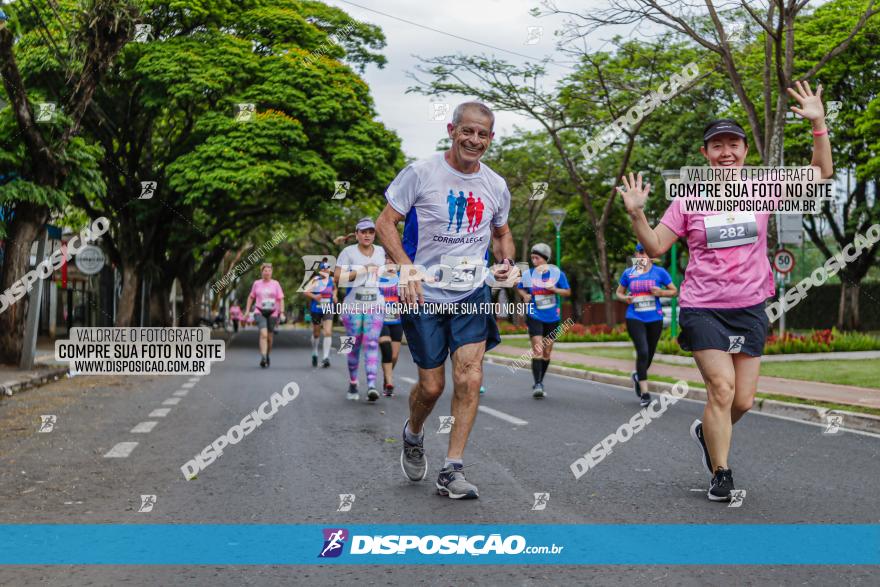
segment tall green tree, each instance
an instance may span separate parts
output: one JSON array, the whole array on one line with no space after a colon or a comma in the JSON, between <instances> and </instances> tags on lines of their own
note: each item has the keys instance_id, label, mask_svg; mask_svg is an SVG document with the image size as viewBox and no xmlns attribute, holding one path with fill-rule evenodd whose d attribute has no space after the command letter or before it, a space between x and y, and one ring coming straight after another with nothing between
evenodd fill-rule
<instances>
[{"instance_id":1,"label":"tall green tree","mask_svg":"<svg viewBox=\"0 0 880 587\"><path fill-rule=\"evenodd\" d=\"M848 48L826 64L819 77L825 88L824 95L827 104L834 102L834 111L828 124L842 195L836 202L824 202L820 215L804 215L804 226L811 240L827 259L853 243L858 235L864 236L869 227L880 222L880 108L880 19L871 19L858 35L854 36ZM862 3L856 0L837 0L821 7L799 25L799 32L805 40L802 45L804 55L797 63L810 61L828 52L833 41L825 33L843 28L858 13ZM840 269L841 293L837 310L837 328L842 329L856 329L860 328L859 303L861 284L877 261L880 245L876 244ZM812 143L807 123L788 125L791 130L786 138L786 154L797 160L807 160Z\"/></svg>"},{"instance_id":2,"label":"tall green tree","mask_svg":"<svg viewBox=\"0 0 880 587\"><path fill-rule=\"evenodd\" d=\"M87 130L107 154L101 167L108 180L106 193L97 197L83 196L75 201L94 216L107 215L117 228L109 240L110 258L122 269L123 286L116 324L133 323L142 277L149 276L155 298L167 297L172 282L178 278L184 294L184 322L196 323L201 293L227 252L238 248L256 228L311 216L334 194L334 181L350 181L350 196L356 198L382 189L402 162L398 138L375 120L376 112L367 86L354 71L369 64L384 65L384 58L373 51L385 45L379 28L352 20L342 11L314 1L268 0L237 3L205 0L177 2L172 6L156 1L149 2L142 23L151 26L146 42L130 43L96 98L107 117L87 117ZM158 189L153 199L138 200L143 181L156 181ZM253 104L253 115L237 111L240 104Z\"/></svg>"},{"instance_id":3,"label":"tall green tree","mask_svg":"<svg viewBox=\"0 0 880 587\"><path fill-rule=\"evenodd\" d=\"M0 174L17 178L0 188L0 197L6 222L4 259L0 281L0 291L5 291L27 272L31 246L54 210L59 212L71 195L81 191L100 191L104 184L93 173L98 153L78 136L99 84L132 30L136 11L132 2L113 0L58 1L35 0L26 7L21 2L6 6L10 20L0 24L0 71L8 105L0 115ZM27 304L23 300L0 314L0 362L19 363ZM55 115L44 124L37 120L35 104L46 101L56 104Z\"/></svg>"}]
</instances>

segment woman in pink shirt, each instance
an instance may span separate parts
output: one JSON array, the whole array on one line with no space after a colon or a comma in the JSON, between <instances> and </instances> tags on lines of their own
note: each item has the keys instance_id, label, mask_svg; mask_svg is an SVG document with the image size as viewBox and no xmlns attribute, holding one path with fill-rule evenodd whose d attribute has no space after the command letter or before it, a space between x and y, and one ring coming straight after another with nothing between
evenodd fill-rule
<instances>
[{"instance_id":1,"label":"woman in pink shirt","mask_svg":"<svg viewBox=\"0 0 880 587\"><path fill-rule=\"evenodd\" d=\"M690 435L699 444L704 463L713 477L707 497L713 501L729 501L734 486L728 459L733 425L752 407L757 389L761 357L769 323L764 307L765 300L774 295L774 283L768 259L766 242L769 214L754 213L686 214L681 211L681 199L671 203L657 227L651 228L643 210L651 186L631 173L619 189L637 237L650 257L660 257L680 238L686 238L690 254L680 297L681 310L679 343L683 349L692 351L708 392L702 421L696 419L691 426ZM720 119L706 125L701 152L711 167L743 167L748 152L747 133L732 119ZM813 153L811 166L818 167L824 180L833 176L831 147L825 123L821 84L814 95L808 83L796 82L797 89L788 88L788 92L800 105L790 109L811 122L813 130Z\"/></svg>"},{"instance_id":2,"label":"woman in pink shirt","mask_svg":"<svg viewBox=\"0 0 880 587\"><path fill-rule=\"evenodd\" d=\"M260 366L264 368L270 365L270 355L273 338L273 333L279 316L284 316L283 309L283 291L278 281L272 279L272 263L262 263L261 268L262 278L254 282L247 300L245 314L250 315L252 304L254 308L254 317L260 332L259 345L261 356Z\"/></svg>"},{"instance_id":3,"label":"woman in pink shirt","mask_svg":"<svg viewBox=\"0 0 880 587\"><path fill-rule=\"evenodd\" d=\"M241 308L236 302L230 308L230 318L233 323L234 328L234 332L238 333L239 323L242 319Z\"/></svg>"}]
</instances>

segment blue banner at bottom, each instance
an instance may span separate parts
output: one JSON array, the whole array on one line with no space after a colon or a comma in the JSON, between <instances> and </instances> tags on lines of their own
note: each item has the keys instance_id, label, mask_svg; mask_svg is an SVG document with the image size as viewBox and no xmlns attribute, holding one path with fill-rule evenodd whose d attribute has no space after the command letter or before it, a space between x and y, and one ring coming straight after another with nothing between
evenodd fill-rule
<instances>
[{"instance_id":1,"label":"blue banner at bottom","mask_svg":"<svg viewBox=\"0 0 880 587\"><path fill-rule=\"evenodd\" d=\"M880 525L353 525L41 525L0 525L0 565L242 565L399 564L633 565L880 565Z\"/></svg>"}]
</instances>

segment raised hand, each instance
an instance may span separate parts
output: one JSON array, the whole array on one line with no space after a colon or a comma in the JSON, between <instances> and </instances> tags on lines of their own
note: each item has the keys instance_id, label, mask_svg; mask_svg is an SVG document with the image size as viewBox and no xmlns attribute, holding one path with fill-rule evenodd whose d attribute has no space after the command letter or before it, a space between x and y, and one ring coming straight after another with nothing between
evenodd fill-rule
<instances>
[{"instance_id":1,"label":"raised hand","mask_svg":"<svg viewBox=\"0 0 880 587\"><path fill-rule=\"evenodd\" d=\"M808 82L796 81L795 85L797 89L787 88L788 94L793 98L798 101L800 107L791 106L790 109L804 118L812 122L823 121L825 117L825 112L822 101L822 84L818 86L815 95L812 91Z\"/></svg>"},{"instance_id":2,"label":"raised hand","mask_svg":"<svg viewBox=\"0 0 880 587\"><path fill-rule=\"evenodd\" d=\"M617 188L623 200L625 208L629 212L634 212L644 208L651 187L649 183L643 184L642 174L640 172L636 178L633 173L629 173L629 176L622 176L623 187L619 186Z\"/></svg>"}]
</instances>

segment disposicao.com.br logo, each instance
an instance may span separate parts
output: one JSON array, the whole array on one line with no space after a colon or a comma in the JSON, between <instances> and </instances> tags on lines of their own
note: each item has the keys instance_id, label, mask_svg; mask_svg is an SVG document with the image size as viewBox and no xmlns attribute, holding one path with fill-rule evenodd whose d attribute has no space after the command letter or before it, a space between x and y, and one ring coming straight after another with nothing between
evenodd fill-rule
<instances>
[{"instance_id":1,"label":"disposicao.com.br logo","mask_svg":"<svg viewBox=\"0 0 880 587\"><path fill-rule=\"evenodd\" d=\"M560 554L565 546L554 545L528 546L524 537L520 535L510 535L503 538L501 534L494 533L487 535L442 535L350 535L349 555L403 555L411 553L425 555L469 555L476 556L485 555ZM349 537L349 531L339 528L334 529L324 529L323 547L319 558L338 557L343 551L344 544Z\"/></svg>"}]
</instances>

